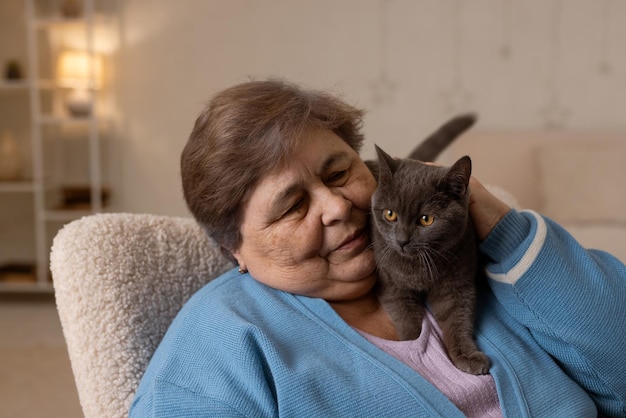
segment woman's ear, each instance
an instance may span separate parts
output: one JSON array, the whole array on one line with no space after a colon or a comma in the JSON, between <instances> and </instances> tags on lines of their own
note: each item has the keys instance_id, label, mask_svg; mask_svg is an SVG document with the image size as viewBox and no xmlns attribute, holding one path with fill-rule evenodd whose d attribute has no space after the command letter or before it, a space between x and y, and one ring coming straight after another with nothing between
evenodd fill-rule
<instances>
[{"instance_id":1,"label":"woman's ear","mask_svg":"<svg viewBox=\"0 0 626 418\"><path fill-rule=\"evenodd\" d=\"M235 260L239 267L239 271L240 273L244 273L248 271L246 265L246 264L241 255L242 254L237 251L231 251L230 253Z\"/></svg>"}]
</instances>

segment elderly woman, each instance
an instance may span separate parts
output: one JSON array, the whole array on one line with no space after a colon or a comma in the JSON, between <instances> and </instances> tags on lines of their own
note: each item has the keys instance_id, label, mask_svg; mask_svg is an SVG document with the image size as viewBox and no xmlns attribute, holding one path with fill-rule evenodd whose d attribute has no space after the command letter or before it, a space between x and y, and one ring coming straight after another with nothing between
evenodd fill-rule
<instances>
[{"instance_id":1,"label":"elderly woman","mask_svg":"<svg viewBox=\"0 0 626 418\"><path fill-rule=\"evenodd\" d=\"M431 315L424 316L422 333L416 341L398 341L396 329L379 302L374 289L377 279L368 231L368 212L376 181L357 153L363 139L360 131L362 112L329 95L279 81L258 81L235 86L217 94L197 120L181 159L184 194L191 212L207 232L240 267L209 283L189 300L171 326L146 371L132 407L131 416L178 416L415 417L509 416L556 417L626 416L626 267L608 253L583 249L563 228L535 213L514 211L493 196L476 180L471 181L471 211L486 261L487 286L481 291L476 326L476 341L491 361L490 375L468 375L454 368L442 347L440 330Z\"/></svg>"}]
</instances>

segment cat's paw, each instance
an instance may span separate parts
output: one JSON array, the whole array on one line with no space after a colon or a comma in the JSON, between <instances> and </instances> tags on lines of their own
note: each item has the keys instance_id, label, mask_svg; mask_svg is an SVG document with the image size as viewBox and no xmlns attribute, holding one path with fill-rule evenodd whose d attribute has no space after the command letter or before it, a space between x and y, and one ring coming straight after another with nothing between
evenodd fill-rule
<instances>
[{"instance_id":1,"label":"cat's paw","mask_svg":"<svg viewBox=\"0 0 626 418\"><path fill-rule=\"evenodd\" d=\"M485 354L480 351L476 351L468 354L460 354L453 359L455 366L461 371L475 375L482 375L487 374L489 370L490 362L488 358Z\"/></svg>"}]
</instances>

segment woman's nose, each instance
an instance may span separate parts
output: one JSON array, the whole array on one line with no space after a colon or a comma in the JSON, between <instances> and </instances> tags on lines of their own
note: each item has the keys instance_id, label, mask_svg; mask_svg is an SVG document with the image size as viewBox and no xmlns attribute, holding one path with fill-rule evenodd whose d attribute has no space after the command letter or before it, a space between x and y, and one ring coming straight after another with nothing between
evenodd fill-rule
<instances>
[{"instance_id":1,"label":"woman's nose","mask_svg":"<svg viewBox=\"0 0 626 418\"><path fill-rule=\"evenodd\" d=\"M329 188L325 188L325 189L320 197L321 201L321 216L322 224L327 226L339 221L344 221L349 219L350 213L352 206L352 202L339 192Z\"/></svg>"}]
</instances>

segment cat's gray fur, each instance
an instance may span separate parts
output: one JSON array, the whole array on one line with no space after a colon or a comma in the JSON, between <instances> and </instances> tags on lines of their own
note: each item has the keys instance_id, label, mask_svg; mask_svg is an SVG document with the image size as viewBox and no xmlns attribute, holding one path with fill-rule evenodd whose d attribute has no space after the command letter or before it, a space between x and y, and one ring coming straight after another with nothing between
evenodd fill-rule
<instances>
[{"instance_id":1,"label":"cat's gray fur","mask_svg":"<svg viewBox=\"0 0 626 418\"><path fill-rule=\"evenodd\" d=\"M378 187L372 198L372 240L380 280L379 289L381 302L394 323L402 340L416 339L420 334L424 308L426 301L443 333L444 344L452 361L459 369L472 374L484 374L488 372L489 360L477 347L473 338L476 301L477 243L472 222L468 212L469 191L468 186L471 170L471 159L463 156L450 168L429 165L410 159L394 159L376 146L379 158ZM425 216L423 225L420 221Z\"/></svg>"}]
</instances>

